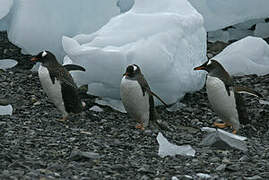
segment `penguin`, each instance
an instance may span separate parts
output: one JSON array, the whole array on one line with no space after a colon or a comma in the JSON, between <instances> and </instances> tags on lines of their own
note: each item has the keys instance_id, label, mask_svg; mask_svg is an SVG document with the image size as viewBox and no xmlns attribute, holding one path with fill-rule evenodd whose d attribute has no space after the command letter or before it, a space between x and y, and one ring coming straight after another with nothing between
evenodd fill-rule
<instances>
[{"instance_id":1,"label":"penguin","mask_svg":"<svg viewBox=\"0 0 269 180\"><path fill-rule=\"evenodd\" d=\"M30 59L33 61L41 63L38 71L38 75L41 83L42 88L47 95L50 101L53 102L57 109L61 112L63 116L59 121L65 121L70 113L80 113L85 105L85 103L80 100L78 96L78 89L69 71L76 70L85 71L85 69L78 65L70 64L62 66L56 59L56 58L51 52L47 51L43 51Z\"/></svg>"},{"instance_id":2,"label":"penguin","mask_svg":"<svg viewBox=\"0 0 269 180\"><path fill-rule=\"evenodd\" d=\"M212 59L205 62L205 63L200 66L194 68L194 70L204 70L208 72L206 80L206 88L208 99L213 109L216 113L223 121L225 123L220 123L214 122L214 125L219 128L232 127L233 131L232 131L235 135L240 128L240 121L242 124L246 124L250 122L245 106L244 101L240 93L246 93L258 97L262 97L262 95L255 91L246 87L241 87L235 86L232 78L224 68L218 61Z\"/></svg>"},{"instance_id":3,"label":"penguin","mask_svg":"<svg viewBox=\"0 0 269 180\"><path fill-rule=\"evenodd\" d=\"M157 112L154 106L154 100L153 96L154 96L160 100L166 107L168 105L157 95L153 92L151 90L148 83L147 82L143 75L139 66L135 64L132 64L127 67L120 84L120 96L123 104L128 114L133 118L138 121L136 128L143 130L144 130L144 128L148 126L150 122L156 122L156 121L159 117Z\"/></svg>"}]
</instances>

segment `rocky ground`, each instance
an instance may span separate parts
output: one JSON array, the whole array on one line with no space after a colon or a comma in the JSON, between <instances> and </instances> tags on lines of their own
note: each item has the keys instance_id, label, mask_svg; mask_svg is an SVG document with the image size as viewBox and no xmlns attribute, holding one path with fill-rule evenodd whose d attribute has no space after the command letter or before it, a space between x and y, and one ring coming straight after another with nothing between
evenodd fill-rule
<instances>
[{"instance_id":1,"label":"rocky ground","mask_svg":"<svg viewBox=\"0 0 269 180\"><path fill-rule=\"evenodd\" d=\"M6 71L0 71L0 98L10 102L14 109L13 115L0 116L0 179L127 179L152 179L157 180L174 179L202 179L201 173L210 175L210 179L269 179L269 105L260 104L258 99L244 94L251 123L243 126L239 134L248 137L247 143L248 151L244 152L237 150L220 150L210 147L205 147L199 144L206 134L199 129L205 126L211 126L217 117L209 106L205 90L186 95L182 101L185 105L181 110L174 112L169 112L163 107L157 108L163 121L167 122L169 129L161 131L169 141L177 145L190 144L196 151L195 157L187 157L179 156L162 158L158 156L157 130L147 130L143 132L134 128L136 123L125 114L115 111L108 107L101 107L104 112L93 112L88 109L94 105L94 98L81 93L83 99L87 104L86 110L79 115L72 116L68 121L64 123L57 121L60 116L55 107L49 102L40 85L37 73L29 70L32 64L29 60L30 56L22 55L17 47L8 42L5 32L0 32L0 59L10 58L19 61L18 66ZM252 88L264 95L264 100L268 101L269 93L268 87L269 81L269 75L261 76L249 75L251 76L235 77L236 82ZM209 44L209 56L214 55L226 45Z\"/></svg>"}]
</instances>

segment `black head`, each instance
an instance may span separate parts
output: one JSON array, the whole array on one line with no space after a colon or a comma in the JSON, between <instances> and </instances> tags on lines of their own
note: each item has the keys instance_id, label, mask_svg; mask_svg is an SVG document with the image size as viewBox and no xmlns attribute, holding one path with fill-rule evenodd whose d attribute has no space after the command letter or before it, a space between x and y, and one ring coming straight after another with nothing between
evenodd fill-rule
<instances>
[{"instance_id":1,"label":"black head","mask_svg":"<svg viewBox=\"0 0 269 180\"><path fill-rule=\"evenodd\" d=\"M204 70L208 72L210 74L216 73L218 74L224 71L225 71L225 70L221 64L215 60L211 59L213 60L209 60L200 66L194 68L194 70Z\"/></svg>"},{"instance_id":2,"label":"black head","mask_svg":"<svg viewBox=\"0 0 269 180\"><path fill-rule=\"evenodd\" d=\"M142 73L141 72L141 71L138 65L134 64L131 64L133 65L129 65L126 69L126 73L125 71L124 75L131 78L136 76Z\"/></svg>"},{"instance_id":3,"label":"black head","mask_svg":"<svg viewBox=\"0 0 269 180\"><path fill-rule=\"evenodd\" d=\"M41 52L32 58L31 57L31 61L33 61L42 63L57 62L56 58L51 52L47 51L43 51Z\"/></svg>"}]
</instances>

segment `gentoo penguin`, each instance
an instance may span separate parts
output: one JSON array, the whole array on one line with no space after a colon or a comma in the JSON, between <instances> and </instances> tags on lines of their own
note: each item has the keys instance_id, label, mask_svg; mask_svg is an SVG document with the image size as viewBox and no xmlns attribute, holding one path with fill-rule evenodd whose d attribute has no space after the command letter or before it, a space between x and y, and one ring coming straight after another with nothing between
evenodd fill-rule
<instances>
[{"instance_id":1,"label":"gentoo penguin","mask_svg":"<svg viewBox=\"0 0 269 180\"><path fill-rule=\"evenodd\" d=\"M255 91L245 87L238 87L234 86L233 80L228 73L220 63L215 60L211 59L206 62L200 66L194 68L194 70L204 70L208 72L206 82L206 89L208 98L211 105L216 114L222 119L224 123L214 123L214 125L220 128L224 128L230 126L233 128L233 133L236 134L240 127L240 123L249 123L247 112L242 98L239 93L247 93L259 97L263 97L259 93L255 92Z\"/></svg>"},{"instance_id":2,"label":"gentoo penguin","mask_svg":"<svg viewBox=\"0 0 269 180\"><path fill-rule=\"evenodd\" d=\"M127 67L120 84L120 94L122 102L127 112L132 118L136 119L139 123L136 127L142 130L149 125L149 122L155 122L158 117L158 115L154 106L154 101L153 96L157 97L166 107L167 105L163 100L150 90L150 88L146 80L141 72L140 68L137 64L132 64Z\"/></svg>"},{"instance_id":3,"label":"gentoo penguin","mask_svg":"<svg viewBox=\"0 0 269 180\"><path fill-rule=\"evenodd\" d=\"M63 116L61 121L65 121L67 118L69 113L80 113L85 105L78 97L78 89L72 77L68 71L71 70L77 70L86 71L83 67L76 65L71 64L63 66L59 64L55 56L51 52L47 51L43 51L38 54L31 59L33 61L40 62L41 64L38 71L39 78L43 89L47 95L51 102L53 102L57 109L61 112Z\"/></svg>"}]
</instances>

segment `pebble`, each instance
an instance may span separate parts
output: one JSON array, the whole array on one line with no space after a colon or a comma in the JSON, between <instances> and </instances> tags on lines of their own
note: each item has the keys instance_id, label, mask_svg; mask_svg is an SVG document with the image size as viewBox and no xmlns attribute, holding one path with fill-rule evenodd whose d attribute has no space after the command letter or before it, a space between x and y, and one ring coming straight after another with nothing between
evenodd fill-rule
<instances>
[{"instance_id":1,"label":"pebble","mask_svg":"<svg viewBox=\"0 0 269 180\"><path fill-rule=\"evenodd\" d=\"M219 165L216 169L216 171L224 171L227 165L226 164L223 164Z\"/></svg>"},{"instance_id":2,"label":"pebble","mask_svg":"<svg viewBox=\"0 0 269 180\"><path fill-rule=\"evenodd\" d=\"M107 179L138 179L142 178L160 180L171 179L173 175L179 179L201 179L195 173L201 172L210 176L210 179L231 179L246 178L268 179L269 173L267 168L269 163L265 150L269 148L269 133L268 129L269 111L269 106L260 104L257 99L245 98L250 117L255 124L243 126L240 130L239 134L247 137L248 153L231 149L218 151L214 148L199 145L206 133L199 130L200 127L208 126L212 128L212 122L218 118L209 106L205 88L193 93L189 93L180 101L185 106L177 111L169 112L162 106L156 108L163 122L168 124L170 130L162 130L163 134L175 144L180 145L190 144L196 151L195 157L189 157L179 156L162 158L158 157L158 145L156 139L158 133L157 129L151 129L152 133L145 133L134 128L136 122L127 115L107 108L101 113L96 113L86 110L80 114L73 115L65 122L57 122L61 115L54 106L49 102L40 85L37 73L32 73L29 69L14 73L11 69L0 73L1 98L7 95L15 99L12 103L14 109L13 116L0 116L0 135L1 139L0 148L0 179L41 179L41 177L48 179ZM268 76L254 76L250 75L244 80L240 77L234 77L237 84L255 88L265 96L269 95L269 91L259 89L268 89ZM29 56L19 54L19 49L12 52L8 50L7 55L19 61L23 68L27 67ZM89 106L95 99L83 94L82 98ZM78 150L87 154L80 153L70 158L73 150ZM36 169L46 169L51 171L47 174L42 174ZM41 104L33 108L33 104L40 100ZM17 97L19 85L22 94ZM3 44L3 48L11 49L15 47L7 47ZM32 103L32 95L36 100ZM216 54L210 50L209 53Z\"/></svg>"}]
</instances>

